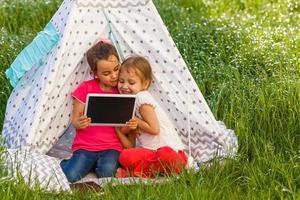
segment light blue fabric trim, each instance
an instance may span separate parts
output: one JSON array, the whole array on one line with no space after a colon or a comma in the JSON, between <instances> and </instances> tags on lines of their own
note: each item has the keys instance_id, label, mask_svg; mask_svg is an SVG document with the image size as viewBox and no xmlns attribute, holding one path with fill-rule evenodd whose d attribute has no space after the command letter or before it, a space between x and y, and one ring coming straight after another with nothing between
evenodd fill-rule
<instances>
[{"instance_id":1,"label":"light blue fabric trim","mask_svg":"<svg viewBox=\"0 0 300 200\"><path fill-rule=\"evenodd\" d=\"M124 60L125 59L119 44L118 43L116 39L115 35L113 31L113 29L111 25L111 22L108 17L104 9L102 7L102 11L108 24L109 30L109 34L108 38L110 39L116 48L118 54L122 63Z\"/></svg>"},{"instance_id":2,"label":"light blue fabric trim","mask_svg":"<svg viewBox=\"0 0 300 200\"><path fill-rule=\"evenodd\" d=\"M24 48L16 58L9 68L7 69L5 73L10 82L13 87L15 87L26 71L30 70L33 66L37 65L40 66L45 55L51 51L54 46L58 41L60 37L58 32L54 26L50 21L46 26L43 31L39 32L38 34L29 45Z\"/></svg>"}]
</instances>

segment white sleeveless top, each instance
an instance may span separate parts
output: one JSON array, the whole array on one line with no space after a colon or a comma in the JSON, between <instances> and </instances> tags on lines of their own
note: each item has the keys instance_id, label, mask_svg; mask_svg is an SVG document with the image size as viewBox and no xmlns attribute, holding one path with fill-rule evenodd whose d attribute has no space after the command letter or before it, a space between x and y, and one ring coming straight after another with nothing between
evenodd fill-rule
<instances>
[{"instance_id":1,"label":"white sleeveless top","mask_svg":"<svg viewBox=\"0 0 300 200\"><path fill-rule=\"evenodd\" d=\"M143 92L139 92L136 96L136 116L142 119L141 115L139 111L140 107L145 104L153 106L154 109L156 113L159 123L160 127L160 131L158 135L154 135L142 132L140 134L138 138L137 139L137 146L141 147L155 150L159 148L164 146L168 146L172 148L176 151L180 150L184 150L184 146L181 140L176 131L174 126L164 111L148 91L141 91Z\"/></svg>"}]
</instances>

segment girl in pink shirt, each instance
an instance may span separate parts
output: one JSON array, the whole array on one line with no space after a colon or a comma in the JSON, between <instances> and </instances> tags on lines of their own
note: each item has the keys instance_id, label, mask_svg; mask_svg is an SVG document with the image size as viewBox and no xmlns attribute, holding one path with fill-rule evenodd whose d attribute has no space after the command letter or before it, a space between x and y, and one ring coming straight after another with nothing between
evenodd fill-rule
<instances>
[{"instance_id":1,"label":"girl in pink shirt","mask_svg":"<svg viewBox=\"0 0 300 200\"><path fill-rule=\"evenodd\" d=\"M117 86L120 66L119 58L116 50L114 46L106 42L101 41L87 51L87 60L94 76L94 79L82 83L72 94L73 100L72 124L76 129L76 134L72 146L73 154L71 158L67 160L63 160L60 165L69 182L75 182L79 180L91 171L94 171L98 177L109 177L114 176L119 165L118 160L120 152L123 148L117 135L114 127L106 126L94 126L90 125L91 119L84 115L83 114L85 105L86 97L89 93L100 93L111 94L118 93L116 86Z\"/></svg>"}]
</instances>

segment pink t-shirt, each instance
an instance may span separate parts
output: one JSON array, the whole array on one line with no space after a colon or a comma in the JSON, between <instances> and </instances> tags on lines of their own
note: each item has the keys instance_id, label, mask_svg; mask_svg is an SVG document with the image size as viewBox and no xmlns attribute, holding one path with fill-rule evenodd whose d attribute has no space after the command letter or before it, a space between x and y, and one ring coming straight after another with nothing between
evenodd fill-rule
<instances>
[{"instance_id":1,"label":"pink t-shirt","mask_svg":"<svg viewBox=\"0 0 300 200\"><path fill-rule=\"evenodd\" d=\"M73 152L80 149L91 151L101 151L105 150L112 149L120 151L124 149L117 135L114 127L110 126L89 126L84 129L76 129L76 135L73 142L72 147ZM86 81L81 84L77 88L72 94L72 96L85 105L86 100L86 96L90 93L118 94L117 88L110 92L104 91L100 88L99 84L99 80L94 79L92 80Z\"/></svg>"}]
</instances>

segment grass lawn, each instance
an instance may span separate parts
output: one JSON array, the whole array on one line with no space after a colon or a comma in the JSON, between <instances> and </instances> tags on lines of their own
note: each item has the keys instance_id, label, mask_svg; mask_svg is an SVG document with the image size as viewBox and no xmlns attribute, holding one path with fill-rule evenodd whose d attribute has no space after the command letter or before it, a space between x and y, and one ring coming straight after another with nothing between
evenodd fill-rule
<instances>
[{"instance_id":1,"label":"grass lawn","mask_svg":"<svg viewBox=\"0 0 300 200\"><path fill-rule=\"evenodd\" d=\"M300 3L296 0L206 0L153 0L157 7L162 17L196 81L217 119L222 121L237 134L240 148L236 159L228 161L224 166L214 164L210 170L206 171L184 173L178 178L173 178L168 182L159 184L123 186L114 187L109 185L104 188L104 193L91 192L83 193L78 191L72 194L66 193L45 193L38 188L30 189L21 181L17 182L5 178L0 171L0 199L139 199L300 199L300 119ZM60 4L61 0L44 1L40 0L0 0L0 131L3 124L6 102L12 89L4 73L17 55L47 23Z\"/></svg>"}]
</instances>

